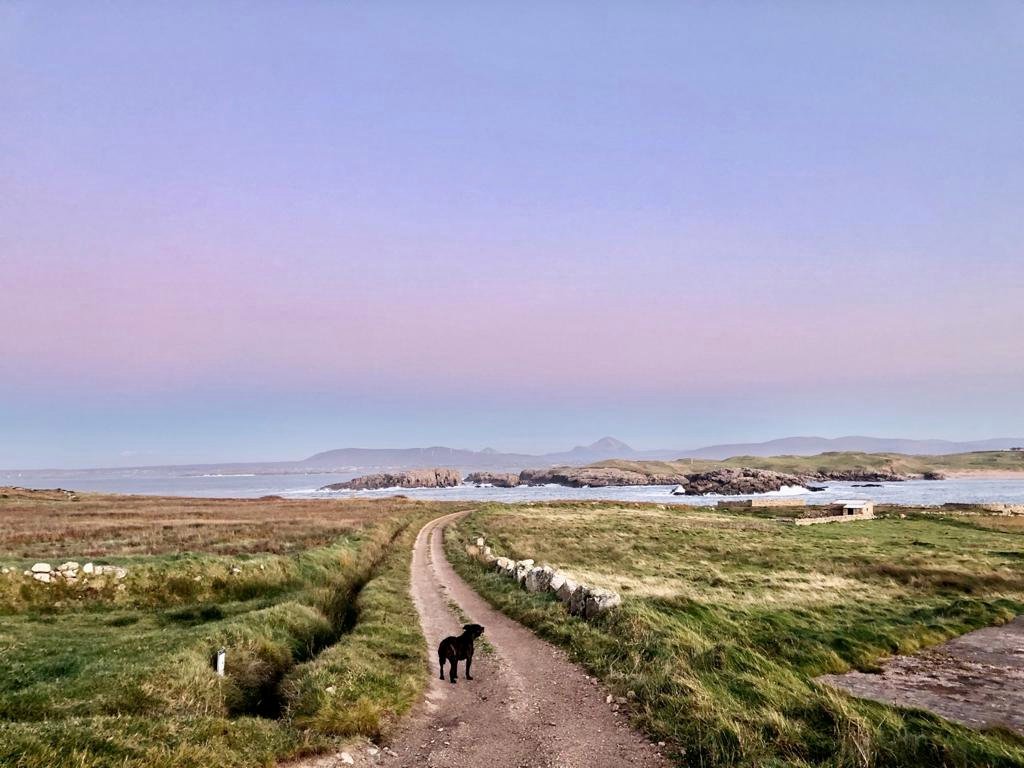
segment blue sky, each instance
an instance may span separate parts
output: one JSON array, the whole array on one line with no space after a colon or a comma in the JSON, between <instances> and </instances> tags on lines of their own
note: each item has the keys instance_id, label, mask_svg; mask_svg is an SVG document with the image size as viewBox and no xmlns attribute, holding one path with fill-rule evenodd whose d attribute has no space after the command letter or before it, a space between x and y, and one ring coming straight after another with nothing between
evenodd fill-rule
<instances>
[{"instance_id":1,"label":"blue sky","mask_svg":"<svg viewBox=\"0 0 1024 768\"><path fill-rule=\"evenodd\" d=\"M612 433L639 447L682 447L801 433L971 438L1023 432L1024 222L1024 98L1024 7L1017 3L421 4L417 3L13 4L0 6L0 258L6 280L0 315L0 467L69 466L296 457L335 446L445 444L547 451Z\"/></svg>"}]
</instances>

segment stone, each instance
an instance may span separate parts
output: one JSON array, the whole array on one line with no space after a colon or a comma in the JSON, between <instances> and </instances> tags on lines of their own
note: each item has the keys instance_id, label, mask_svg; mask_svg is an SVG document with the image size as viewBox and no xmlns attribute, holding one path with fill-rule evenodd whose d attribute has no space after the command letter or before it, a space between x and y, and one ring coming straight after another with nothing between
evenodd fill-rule
<instances>
[{"instance_id":1,"label":"stone","mask_svg":"<svg viewBox=\"0 0 1024 768\"><path fill-rule=\"evenodd\" d=\"M45 583L50 583L51 579L51 576L49 572L35 572L31 574L35 580Z\"/></svg>"},{"instance_id":2,"label":"stone","mask_svg":"<svg viewBox=\"0 0 1024 768\"><path fill-rule=\"evenodd\" d=\"M510 558L504 557L498 557L494 563L497 570L507 575L511 573L514 568L515 564Z\"/></svg>"},{"instance_id":3,"label":"stone","mask_svg":"<svg viewBox=\"0 0 1024 768\"><path fill-rule=\"evenodd\" d=\"M482 550L483 549L485 545L485 541L484 537L477 537L475 542L476 546Z\"/></svg>"},{"instance_id":4,"label":"stone","mask_svg":"<svg viewBox=\"0 0 1024 768\"><path fill-rule=\"evenodd\" d=\"M610 609L621 605L621 596L617 593L609 590L594 588L587 591L586 597L584 601L583 612L584 618L589 619L594 617Z\"/></svg>"},{"instance_id":5,"label":"stone","mask_svg":"<svg viewBox=\"0 0 1024 768\"><path fill-rule=\"evenodd\" d=\"M587 598L590 590L584 585L579 585L571 594L568 605L570 614L577 616L584 616Z\"/></svg>"},{"instance_id":6,"label":"stone","mask_svg":"<svg viewBox=\"0 0 1024 768\"><path fill-rule=\"evenodd\" d=\"M113 567L113 573L116 579L120 580L125 578L128 573L127 569L120 567Z\"/></svg>"},{"instance_id":7,"label":"stone","mask_svg":"<svg viewBox=\"0 0 1024 768\"><path fill-rule=\"evenodd\" d=\"M548 583L548 590L553 593L557 594L558 591L566 581L566 575L560 571L556 570L551 574L551 577Z\"/></svg>"},{"instance_id":8,"label":"stone","mask_svg":"<svg viewBox=\"0 0 1024 768\"><path fill-rule=\"evenodd\" d=\"M36 562L31 568L31 572L36 574L45 573L50 573L52 570L50 564L42 562Z\"/></svg>"},{"instance_id":9,"label":"stone","mask_svg":"<svg viewBox=\"0 0 1024 768\"><path fill-rule=\"evenodd\" d=\"M564 582L556 589L556 597L562 602L571 605L571 601L573 596L580 588L579 584L569 577L565 577Z\"/></svg>"},{"instance_id":10,"label":"stone","mask_svg":"<svg viewBox=\"0 0 1024 768\"><path fill-rule=\"evenodd\" d=\"M546 592L550 583L554 570L549 566L531 568L527 573L524 585L528 592L537 593Z\"/></svg>"},{"instance_id":11,"label":"stone","mask_svg":"<svg viewBox=\"0 0 1024 768\"><path fill-rule=\"evenodd\" d=\"M355 763L354 759L350 753L344 751L340 753L340 761L344 764L351 765Z\"/></svg>"},{"instance_id":12,"label":"stone","mask_svg":"<svg viewBox=\"0 0 1024 768\"><path fill-rule=\"evenodd\" d=\"M57 570L62 572L71 571L76 571L80 569L80 563L73 561L69 561L60 565Z\"/></svg>"},{"instance_id":13,"label":"stone","mask_svg":"<svg viewBox=\"0 0 1024 768\"><path fill-rule=\"evenodd\" d=\"M512 576L521 586L525 586L526 577L533 566L533 560L526 561L517 561Z\"/></svg>"},{"instance_id":14,"label":"stone","mask_svg":"<svg viewBox=\"0 0 1024 768\"><path fill-rule=\"evenodd\" d=\"M86 562L82 567L83 573L88 574L93 574L95 569L94 564L90 562Z\"/></svg>"}]
</instances>

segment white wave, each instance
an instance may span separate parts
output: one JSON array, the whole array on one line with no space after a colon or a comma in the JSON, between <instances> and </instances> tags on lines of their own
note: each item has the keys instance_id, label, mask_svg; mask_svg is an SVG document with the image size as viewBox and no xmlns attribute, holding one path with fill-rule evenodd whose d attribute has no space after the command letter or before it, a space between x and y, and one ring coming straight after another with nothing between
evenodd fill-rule
<instances>
[{"instance_id":1,"label":"white wave","mask_svg":"<svg viewBox=\"0 0 1024 768\"><path fill-rule=\"evenodd\" d=\"M812 493L809 489L803 486L797 485L789 486L783 485L779 490L765 493L759 495L768 496L794 496Z\"/></svg>"},{"instance_id":2,"label":"white wave","mask_svg":"<svg viewBox=\"0 0 1024 768\"><path fill-rule=\"evenodd\" d=\"M213 474L189 475L189 477L208 478L246 477L256 477L256 473L211 473Z\"/></svg>"}]
</instances>

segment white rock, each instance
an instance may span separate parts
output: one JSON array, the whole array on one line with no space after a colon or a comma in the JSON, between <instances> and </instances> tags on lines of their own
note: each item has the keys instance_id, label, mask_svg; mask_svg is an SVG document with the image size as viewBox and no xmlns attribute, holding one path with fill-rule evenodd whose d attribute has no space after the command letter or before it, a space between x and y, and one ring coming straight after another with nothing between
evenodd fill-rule
<instances>
[{"instance_id":1,"label":"white rock","mask_svg":"<svg viewBox=\"0 0 1024 768\"><path fill-rule=\"evenodd\" d=\"M485 541L484 537L478 537L475 542L477 547L482 549L485 545Z\"/></svg>"},{"instance_id":2,"label":"white rock","mask_svg":"<svg viewBox=\"0 0 1024 768\"><path fill-rule=\"evenodd\" d=\"M126 568L120 567L114 567L113 572L116 579L120 580L126 577L128 572Z\"/></svg>"},{"instance_id":3,"label":"white rock","mask_svg":"<svg viewBox=\"0 0 1024 768\"><path fill-rule=\"evenodd\" d=\"M550 583L554 570L549 566L535 567L529 570L525 579L525 586L528 591L536 593L546 592Z\"/></svg>"},{"instance_id":4,"label":"white rock","mask_svg":"<svg viewBox=\"0 0 1024 768\"><path fill-rule=\"evenodd\" d=\"M597 615L620 605L622 601L621 596L617 593L609 590L593 588L589 590L586 596L583 614L585 618L590 619Z\"/></svg>"},{"instance_id":5,"label":"white rock","mask_svg":"<svg viewBox=\"0 0 1024 768\"><path fill-rule=\"evenodd\" d=\"M53 570L50 565L51 564L40 562L34 564L31 568L31 572L36 574L43 573L49 573Z\"/></svg>"},{"instance_id":6,"label":"white rock","mask_svg":"<svg viewBox=\"0 0 1024 768\"><path fill-rule=\"evenodd\" d=\"M93 563L87 561L82 567L82 571L86 574L93 574L95 568Z\"/></svg>"},{"instance_id":7,"label":"white rock","mask_svg":"<svg viewBox=\"0 0 1024 768\"><path fill-rule=\"evenodd\" d=\"M344 764L350 765L355 763L352 755L347 752L340 752L340 761Z\"/></svg>"},{"instance_id":8,"label":"white rock","mask_svg":"<svg viewBox=\"0 0 1024 768\"><path fill-rule=\"evenodd\" d=\"M68 561L58 566L58 571L76 571L80 569L80 563L73 561Z\"/></svg>"},{"instance_id":9,"label":"white rock","mask_svg":"<svg viewBox=\"0 0 1024 768\"><path fill-rule=\"evenodd\" d=\"M548 590L553 593L557 593L558 591L566 581L566 575L560 571L554 570L548 583Z\"/></svg>"},{"instance_id":10,"label":"white rock","mask_svg":"<svg viewBox=\"0 0 1024 768\"><path fill-rule=\"evenodd\" d=\"M32 575L35 580L45 583L50 583L51 577L49 572L36 572L32 574Z\"/></svg>"},{"instance_id":11,"label":"white rock","mask_svg":"<svg viewBox=\"0 0 1024 768\"><path fill-rule=\"evenodd\" d=\"M522 560L516 562L513 576L520 585L525 587L525 584L527 575L533 566L533 560Z\"/></svg>"}]
</instances>

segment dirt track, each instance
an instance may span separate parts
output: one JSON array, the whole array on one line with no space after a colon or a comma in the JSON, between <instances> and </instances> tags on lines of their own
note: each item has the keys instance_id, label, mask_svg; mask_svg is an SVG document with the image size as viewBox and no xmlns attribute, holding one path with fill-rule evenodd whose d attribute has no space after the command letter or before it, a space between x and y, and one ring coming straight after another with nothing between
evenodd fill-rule
<instances>
[{"instance_id":1,"label":"dirt track","mask_svg":"<svg viewBox=\"0 0 1024 768\"><path fill-rule=\"evenodd\" d=\"M565 654L491 607L456 574L443 554L441 529L460 513L429 522L418 534L412 562L412 590L429 648L431 679L425 702L413 712L385 749L374 754L365 748L350 751L355 764L442 768L618 768L625 766L668 766L656 747L632 730L606 700L606 691L566 658ZM457 685L439 680L434 651L442 637L460 632L462 622L448 605L455 602L471 621L485 625L485 637L494 650L491 654L477 651L473 666L474 681L465 681L461 663ZM342 765L337 755L309 763L321 767Z\"/></svg>"}]
</instances>

